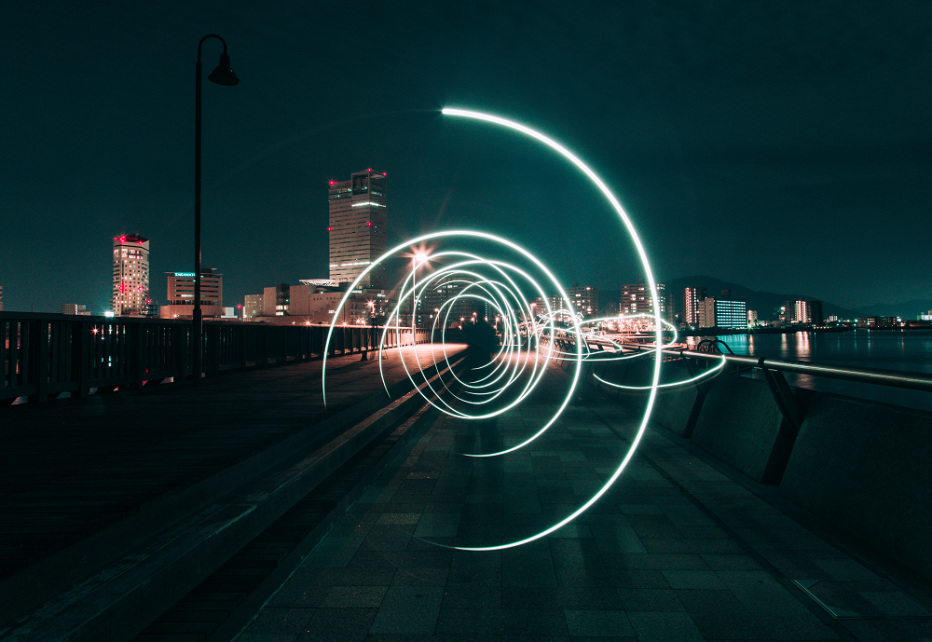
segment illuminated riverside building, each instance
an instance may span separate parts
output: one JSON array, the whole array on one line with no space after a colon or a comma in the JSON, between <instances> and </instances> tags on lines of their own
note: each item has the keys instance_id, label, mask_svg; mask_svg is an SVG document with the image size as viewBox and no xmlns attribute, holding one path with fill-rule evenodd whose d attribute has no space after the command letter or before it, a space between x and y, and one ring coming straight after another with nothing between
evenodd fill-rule
<instances>
[{"instance_id":1,"label":"illuminated riverside building","mask_svg":"<svg viewBox=\"0 0 932 642\"><path fill-rule=\"evenodd\" d=\"M329 202L329 268L330 280L340 283L351 283L373 262L387 250L387 221L386 174L367 170L353 173L349 181L331 181L328 194ZM387 282L386 266L380 263L358 286L364 289L385 289Z\"/></svg>"},{"instance_id":2,"label":"illuminated riverside building","mask_svg":"<svg viewBox=\"0 0 932 642\"><path fill-rule=\"evenodd\" d=\"M822 301L798 301L786 301L784 308L787 322L804 324L819 325L823 324Z\"/></svg>"},{"instance_id":3,"label":"illuminated riverside building","mask_svg":"<svg viewBox=\"0 0 932 642\"><path fill-rule=\"evenodd\" d=\"M113 264L111 309L116 316L129 315L144 315L148 312L149 289L149 240L137 234L117 236L113 240Z\"/></svg>"},{"instance_id":4,"label":"illuminated riverside building","mask_svg":"<svg viewBox=\"0 0 932 642\"><path fill-rule=\"evenodd\" d=\"M471 297L468 293L473 293L479 296L484 296L483 291L474 287L467 290L465 296L459 297L470 284L462 276L441 277L440 282L435 282L427 289L423 290L418 300L417 315L415 323L417 327L432 327L434 315L439 314L441 319L437 327L444 327L443 320L447 320L446 327L460 325L461 319L465 321L473 319L473 313L487 318L494 313L487 302ZM489 321L494 323L494 318L488 318Z\"/></svg>"},{"instance_id":5,"label":"illuminated riverside building","mask_svg":"<svg viewBox=\"0 0 932 642\"><path fill-rule=\"evenodd\" d=\"M748 327L748 318L747 305L745 301L716 299L707 297L699 302L699 327L708 328L740 329Z\"/></svg>"},{"instance_id":6,"label":"illuminated riverside building","mask_svg":"<svg viewBox=\"0 0 932 642\"><path fill-rule=\"evenodd\" d=\"M193 318L195 283L195 272L167 272L167 305L160 307L160 317L165 318ZM223 316L224 312L222 305L222 274L218 274L215 268L204 268L201 273L201 309L203 318Z\"/></svg>"},{"instance_id":7,"label":"illuminated riverside building","mask_svg":"<svg viewBox=\"0 0 932 642\"><path fill-rule=\"evenodd\" d=\"M702 287L686 287L681 290L680 316L680 320L691 326L699 326L699 302L707 297L706 288Z\"/></svg>"},{"instance_id":8,"label":"illuminated riverside building","mask_svg":"<svg viewBox=\"0 0 932 642\"><path fill-rule=\"evenodd\" d=\"M578 286L575 284L565 290L566 293L573 303L573 307L577 312L581 312L585 318L599 317L599 291L597 287L588 286L584 287Z\"/></svg>"},{"instance_id":9,"label":"illuminated riverside building","mask_svg":"<svg viewBox=\"0 0 932 642\"><path fill-rule=\"evenodd\" d=\"M857 318L856 323L858 329L875 329L896 327L898 324L896 317L882 317L877 316L873 317L869 317Z\"/></svg>"},{"instance_id":10,"label":"illuminated riverside building","mask_svg":"<svg viewBox=\"0 0 932 642\"><path fill-rule=\"evenodd\" d=\"M281 316L288 316L290 305L290 293L291 287L285 283L280 283L274 286L264 288L262 311L262 316L268 317Z\"/></svg>"},{"instance_id":11,"label":"illuminated riverside building","mask_svg":"<svg viewBox=\"0 0 932 642\"><path fill-rule=\"evenodd\" d=\"M389 313L391 304L383 290L363 289L352 290L342 308L340 304L346 294L346 283L339 287L332 285L318 285L314 282L331 283L326 279L308 279L295 286L282 283L264 289L263 295L246 295L243 319L253 319L258 322L282 325L331 324L338 307L341 315L335 321L349 325L368 325L373 317L385 316Z\"/></svg>"},{"instance_id":12,"label":"illuminated riverside building","mask_svg":"<svg viewBox=\"0 0 932 642\"><path fill-rule=\"evenodd\" d=\"M599 291L597 287L587 286L579 286L575 282L572 286L564 289L569 299L565 300L559 295L555 295L547 298L552 310L567 309L571 309L576 313L581 313L584 318L591 318L599 316Z\"/></svg>"},{"instance_id":13,"label":"illuminated riverside building","mask_svg":"<svg viewBox=\"0 0 932 642\"><path fill-rule=\"evenodd\" d=\"M624 315L645 314L654 314L654 303L651 296L649 287L643 283L643 280L639 279L638 283L622 285L620 290L619 313ZM668 312L666 286L662 283L656 283L659 301L659 312L661 319L668 320Z\"/></svg>"},{"instance_id":14,"label":"illuminated riverside building","mask_svg":"<svg viewBox=\"0 0 932 642\"><path fill-rule=\"evenodd\" d=\"M90 311L86 310L86 306L83 304L77 304L68 303L64 304L61 304L61 314L68 315L91 315Z\"/></svg>"},{"instance_id":15,"label":"illuminated riverside building","mask_svg":"<svg viewBox=\"0 0 932 642\"><path fill-rule=\"evenodd\" d=\"M256 295L246 295L244 300L243 317L245 319L263 316L263 304L264 294L258 294Z\"/></svg>"}]
</instances>

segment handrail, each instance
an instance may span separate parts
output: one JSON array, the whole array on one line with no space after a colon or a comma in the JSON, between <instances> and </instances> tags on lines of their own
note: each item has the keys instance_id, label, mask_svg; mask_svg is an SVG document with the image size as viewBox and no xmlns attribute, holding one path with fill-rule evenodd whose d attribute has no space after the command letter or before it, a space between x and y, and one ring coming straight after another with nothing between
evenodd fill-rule
<instances>
[{"instance_id":1,"label":"handrail","mask_svg":"<svg viewBox=\"0 0 932 642\"><path fill-rule=\"evenodd\" d=\"M41 402L65 392L84 397L94 388L104 390L125 386L137 387L169 380L180 383L192 374L192 325L191 320L2 312L0 316L0 407L22 397ZM205 324L204 371L210 376L225 370L237 370L321 358L328 326L245 323L235 320L217 320ZM379 334L373 326L339 326L329 347L331 354L363 354L378 348ZM389 328L386 347L430 342L428 329Z\"/></svg>"},{"instance_id":2,"label":"handrail","mask_svg":"<svg viewBox=\"0 0 932 642\"><path fill-rule=\"evenodd\" d=\"M768 369L794 373L821 376L829 378L888 386L899 388L932 391L932 375L926 374L868 368L857 368L830 366L785 361L760 357L715 354L683 349L667 348L662 352L685 357L715 361L719 361L723 358L728 362L760 369ZM639 349L654 349L647 346L639 346Z\"/></svg>"}]
</instances>

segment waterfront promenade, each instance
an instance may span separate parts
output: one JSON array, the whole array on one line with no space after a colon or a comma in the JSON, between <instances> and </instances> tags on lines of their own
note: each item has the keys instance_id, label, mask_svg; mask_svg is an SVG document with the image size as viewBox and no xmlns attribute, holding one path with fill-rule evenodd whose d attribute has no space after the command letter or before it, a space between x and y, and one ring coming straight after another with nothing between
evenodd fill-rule
<instances>
[{"instance_id":1,"label":"waterfront promenade","mask_svg":"<svg viewBox=\"0 0 932 642\"><path fill-rule=\"evenodd\" d=\"M358 354L330 357L327 362L328 406L323 407L320 360L215 377L200 387L166 385L41 404L27 404L4 409L1 418L4 444L0 461L0 625L25 616L28 626L0 627L0 639L52 639L65 633L96 639L85 623L70 629L47 628L53 619L42 615L42 604L51 599L62 611L75 610L115 576L126 576L130 558L147 559L166 549L168 538L141 552L137 549L183 517L216 523L231 512L225 496L248 480L286 469L291 458L305 451L326 448L330 439L357 423L382 411L391 401L384 391L375 351L363 362ZM382 363L385 379L398 399L411 388L397 348L385 351ZM425 366L442 359L439 347L417 346L417 356ZM58 594L76 582L87 584L69 597ZM93 606L84 605L89 621L102 619ZM412 368L413 347L400 348ZM144 569L132 589L145 582ZM193 572L184 581L193 582L199 575ZM245 505L240 498L231 504Z\"/></svg>"},{"instance_id":2,"label":"waterfront promenade","mask_svg":"<svg viewBox=\"0 0 932 642\"><path fill-rule=\"evenodd\" d=\"M395 387L396 415L389 415L375 360L352 355L328 359L328 409L322 408L319 361L218 376L201 387L171 386L5 409L2 471L3 606L12 615L0 622L0 640L135 640L142 642L365 640L578 640L891 640L932 641L932 587L916 575L784 500L773 486L762 485L658 425L649 429L627 471L585 515L546 538L505 551L459 551L444 546L488 546L529 536L567 515L598 491L626 453L638 419L594 387L581 386L554 427L528 447L501 457L478 459L461 456L506 447L534 432L562 399L571 372L566 363L552 363L537 393L498 419L469 422L442 416L409 391L397 349L383 359L388 383ZM325 460L380 417L392 441L331 464ZM429 365L439 355L439 347L418 346L418 358ZM95 574L80 570L91 562L101 569ZM294 481L310 477L299 494Z\"/></svg>"},{"instance_id":3,"label":"waterfront promenade","mask_svg":"<svg viewBox=\"0 0 932 642\"><path fill-rule=\"evenodd\" d=\"M497 420L469 424L435 415L388 469L242 631L239 642L283 642L317 640L628 640L632 641L797 640L929 641L932 637L932 593L927 583L809 515L780 500L773 487L759 484L661 428L649 430L628 470L600 501L573 523L543 539L505 551L469 552L436 546L485 546L529 536L564 517L598 490L626 452L638 420L591 389L582 389L560 421L544 436L518 452L492 459L465 458L458 453L497 449L536 426L560 397L568 374L555 366L546 391Z\"/></svg>"}]
</instances>

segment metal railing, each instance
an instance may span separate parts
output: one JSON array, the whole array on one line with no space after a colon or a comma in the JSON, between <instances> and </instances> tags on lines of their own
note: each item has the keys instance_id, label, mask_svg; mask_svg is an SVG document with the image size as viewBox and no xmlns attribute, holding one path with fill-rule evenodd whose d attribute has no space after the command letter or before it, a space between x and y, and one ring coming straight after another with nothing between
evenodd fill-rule
<instances>
[{"instance_id":1,"label":"metal railing","mask_svg":"<svg viewBox=\"0 0 932 642\"><path fill-rule=\"evenodd\" d=\"M21 396L41 402L65 392L80 396L89 395L92 388L106 389L118 386L140 387L149 383L160 383L169 378L179 383L192 374L192 325L190 321L140 318L75 316L0 312L0 404L11 403ZM328 326L283 325L217 321L204 324L203 370L209 376L223 371L309 360L322 357ZM362 353L377 348L383 328L363 326L338 326L328 347L331 355ZM386 340L387 347L412 344L412 330L389 328ZM430 331L419 329L415 331L416 343L428 342Z\"/></svg>"},{"instance_id":2,"label":"metal railing","mask_svg":"<svg viewBox=\"0 0 932 642\"><path fill-rule=\"evenodd\" d=\"M769 358L744 356L667 348L662 351L666 354L687 358L720 361L724 355L726 363L747 368L820 376L829 378L915 390L932 391L932 375L917 373L867 368L850 368L784 361Z\"/></svg>"}]
</instances>

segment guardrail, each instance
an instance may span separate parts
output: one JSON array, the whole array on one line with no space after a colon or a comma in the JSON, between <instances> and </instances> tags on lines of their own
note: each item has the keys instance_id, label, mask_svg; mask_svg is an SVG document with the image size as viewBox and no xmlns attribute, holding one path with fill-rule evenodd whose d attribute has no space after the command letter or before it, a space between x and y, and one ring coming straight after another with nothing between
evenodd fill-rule
<instances>
[{"instance_id":1,"label":"guardrail","mask_svg":"<svg viewBox=\"0 0 932 642\"><path fill-rule=\"evenodd\" d=\"M172 378L179 383L192 373L191 321L141 318L76 316L8 312L0 315L0 405L11 403L20 397L42 402L63 392L85 397L93 388L105 390L119 386L138 387ZM322 357L328 326L280 325L226 321L205 322L203 368L208 376L223 371L309 360ZM331 355L361 353L377 348L383 328L362 326L340 326L335 329L329 350ZM387 348L412 344L412 330L389 328L386 341ZM417 343L428 343L431 331L419 329L414 332Z\"/></svg>"},{"instance_id":2,"label":"guardrail","mask_svg":"<svg viewBox=\"0 0 932 642\"><path fill-rule=\"evenodd\" d=\"M794 434L799 434L805 412L787 382L784 373L804 374L855 382L866 383L898 388L932 392L932 375L867 368L847 368L756 357L681 349L664 349L664 355L676 355L680 360L692 359L719 362L723 357L727 364L736 366L737 371L751 369L760 370L781 413Z\"/></svg>"},{"instance_id":3,"label":"guardrail","mask_svg":"<svg viewBox=\"0 0 932 642\"><path fill-rule=\"evenodd\" d=\"M707 360L719 360L724 356L727 363L763 370L790 372L865 383L869 383L893 387L926 391L932 391L932 375L916 373L867 368L846 368L798 362L791 362L761 357L755 357L674 349L664 349L664 354L674 354L683 358L693 358Z\"/></svg>"}]
</instances>

